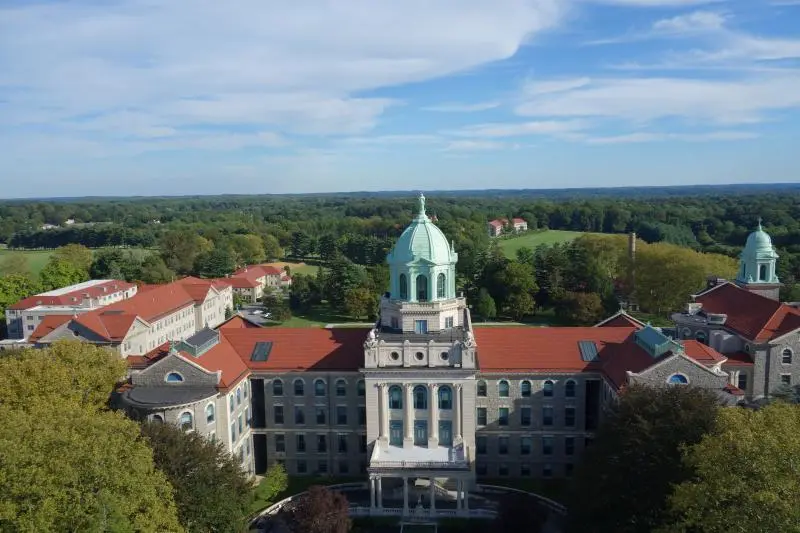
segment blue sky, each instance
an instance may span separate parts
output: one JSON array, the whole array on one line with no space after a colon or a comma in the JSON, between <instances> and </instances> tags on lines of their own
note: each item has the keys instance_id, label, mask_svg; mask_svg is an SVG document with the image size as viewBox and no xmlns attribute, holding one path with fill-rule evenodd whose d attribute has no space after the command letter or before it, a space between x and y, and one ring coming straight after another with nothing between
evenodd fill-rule
<instances>
[{"instance_id":1,"label":"blue sky","mask_svg":"<svg viewBox=\"0 0 800 533\"><path fill-rule=\"evenodd\" d=\"M0 3L0 197L313 192L368 190L535 188L800 181L796 154L800 132L800 0L338 0L272 1L254 0L74 0L66 2L7 0Z\"/></svg>"}]
</instances>

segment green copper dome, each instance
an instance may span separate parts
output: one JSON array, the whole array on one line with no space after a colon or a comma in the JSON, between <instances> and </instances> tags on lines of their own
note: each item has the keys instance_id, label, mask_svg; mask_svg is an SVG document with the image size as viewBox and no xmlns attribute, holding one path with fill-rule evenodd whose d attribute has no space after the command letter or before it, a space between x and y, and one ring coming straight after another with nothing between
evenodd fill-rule
<instances>
[{"instance_id":1,"label":"green copper dome","mask_svg":"<svg viewBox=\"0 0 800 533\"><path fill-rule=\"evenodd\" d=\"M740 256L740 266L736 281L741 285L776 284L780 282L776 274L776 263L779 256L772 244L771 237L763 230L760 218L757 229L748 236L745 247Z\"/></svg>"},{"instance_id":2,"label":"green copper dome","mask_svg":"<svg viewBox=\"0 0 800 533\"><path fill-rule=\"evenodd\" d=\"M421 260L440 265L449 264L455 260L451 247L444 234L427 216L425 210L425 197L421 194L419 198L419 212L412 222L401 235L389 255L388 262L395 264L407 264Z\"/></svg>"},{"instance_id":3,"label":"green copper dome","mask_svg":"<svg viewBox=\"0 0 800 533\"><path fill-rule=\"evenodd\" d=\"M763 230L760 219L757 230L753 232L748 236L745 247L745 253L769 253L773 252L773 247L770 236Z\"/></svg>"}]
</instances>

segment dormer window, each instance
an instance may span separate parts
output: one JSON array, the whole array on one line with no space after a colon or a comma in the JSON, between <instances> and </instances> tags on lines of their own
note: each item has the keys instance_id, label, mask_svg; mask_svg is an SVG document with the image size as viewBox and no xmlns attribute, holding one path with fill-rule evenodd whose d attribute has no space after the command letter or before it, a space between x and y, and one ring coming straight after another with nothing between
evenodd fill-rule
<instances>
[{"instance_id":1,"label":"dormer window","mask_svg":"<svg viewBox=\"0 0 800 533\"><path fill-rule=\"evenodd\" d=\"M165 377L165 381L169 383L176 383L183 382L184 380L183 376L180 374L176 372L169 372Z\"/></svg>"}]
</instances>

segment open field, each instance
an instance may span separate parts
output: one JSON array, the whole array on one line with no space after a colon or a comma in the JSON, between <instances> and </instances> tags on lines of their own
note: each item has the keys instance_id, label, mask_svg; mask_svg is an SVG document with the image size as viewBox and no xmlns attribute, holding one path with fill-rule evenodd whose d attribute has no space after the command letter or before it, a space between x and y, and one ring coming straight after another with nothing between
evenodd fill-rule
<instances>
[{"instance_id":1,"label":"open field","mask_svg":"<svg viewBox=\"0 0 800 533\"><path fill-rule=\"evenodd\" d=\"M542 244L549 245L571 241L580 236L586 234L582 232L555 230L548 230L544 231L532 231L524 234L517 237L505 238L498 241L500 247L508 258L514 258L518 249L525 247L533 249Z\"/></svg>"},{"instance_id":2,"label":"open field","mask_svg":"<svg viewBox=\"0 0 800 533\"><path fill-rule=\"evenodd\" d=\"M30 271L33 276L37 276L47 263L54 250L12 250L5 248L0 248L0 264L7 256L15 254L22 254L28 261L28 266ZM130 252L139 257L143 256L152 252L150 249L138 248L123 248L122 251L126 252ZM96 254L104 249L102 248L92 250Z\"/></svg>"},{"instance_id":3,"label":"open field","mask_svg":"<svg viewBox=\"0 0 800 533\"><path fill-rule=\"evenodd\" d=\"M309 265L303 262L287 262L277 262L265 263L266 265L270 265L282 269L283 267L288 265L292 274L316 275L319 269L319 267L315 265Z\"/></svg>"}]
</instances>

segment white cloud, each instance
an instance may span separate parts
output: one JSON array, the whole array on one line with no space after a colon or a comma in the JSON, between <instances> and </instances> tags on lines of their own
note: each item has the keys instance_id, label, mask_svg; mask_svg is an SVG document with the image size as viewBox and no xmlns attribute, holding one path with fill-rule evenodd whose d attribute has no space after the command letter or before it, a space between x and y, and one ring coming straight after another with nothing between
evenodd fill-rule
<instances>
[{"instance_id":1,"label":"white cloud","mask_svg":"<svg viewBox=\"0 0 800 533\"><path fill-rule=\"evenodd\" d=\"M32 3L0 8L0 128L31 124L68 129L88 136L111 132L121 137L169 138L188 128L209 125L232 132L243 126L281 133L307 135L357 134L372 129L380 115L396 101L362 95L367 91L446 76L510 57L534 34L558 24L568 0L461 0L389 2L270 2L243 0L232 5L209 0L173 0L169 2L123 0L105 6L88 0L68 3ZM126 113L130 121L119 118Z\"/></svg>"},{"instance_id":2,"label":"white cloud","mask_svg":"<svg viewBox=\"0 0 800 533\"><path fill-rule=\"evenodd\" d=\"M492 138L515 137L535 135L558 135L578 131L588 127L587 122L582 120L567 120L563 121L544 121L497 123L480 124L470 126L451 132L452 135L469 137Z\"/></svg>"},{"instance_id":3,"label":"white cloud","mask_svg":"<svg viewBox=\"0 0 800 533\"><path fill-rule=\"evenodd\" d=\"M733 131L715 131L706 133L692 134L639 132L613 136L586 137L585 141L590 144L617 144L640 143L663 141L698 142L731 141L745 140L757 138L757 134L751 132Z\"/></svg>"},{"instance_id":4,"label":"white cloud","mask_svg":"<svg viewBox=\"0 0 800 533\"><path fill-rule=\"evenodd\" d=\"M592 80L590 84L571 90L528 98L515 108L518 115L534 117L598 117L620 119L637 122L643 122L667 118L677 118L695 122L734 123L750 123L760 121L771 111L786 110L800 107L800 70L785 73L733 80L715 80L676 78L612 78Z\"/></svg>"},{"instance_id":5,"label":"white cloud","mask_svg":"<svg viewBox=\"0 0 800 533\"><path fill-rule=\"evenodd\" d=\"M652 7L686 7L723 2L727 0L588 0L586 1L597 3L622 6L647 8Z\"/></svg>"},{"instance_id":6,"label":"white cloud","mask_svg":"<svg viewBox=\"0 0 800 533\"><path fill-rule=\"evenodd\" d=\"M690 13L656 21L652 26L653 32L671 34L703 31L718 30L724 26L725 18L722 14L716 12L706 11L697 11Z\"/></svg>"},{"instance_id":7,"label":"white cloud","mask_svg":"<svg viewBox=\"0 0 800 533\"><path fill-rule=\"evenodd\" d=\"M508 148L514 148L518 145L509 145L503 142L483 140L454 140L447 144L445 148L446 151L481 151L498 150Z\"/></svg>"},{"instance_id":8,"label":"white cloud","mask_svg":"<svg viewBox=\"0 0 800 533\"><path fill-rule=\"evenodd\" d=\"M567 91L582 87L590 83L590 78L586 77L581 78L549 80L545 81L529 80L524 85L523 91L525 95L530 96Z\"/></svg>"},{"instance_id":9,"label":"white cloud","mask_svg":"<svg viewBox=\"0 0 800 533\"><path fill-rule=\"evenodd\" d=\"M464 113L485 111L496 108L501 104L498 102L484 102L480 103L471 104L457 103L447 103L438 105L422 107L424 111L440 112Z\"/></svg>"}]
</instances>

